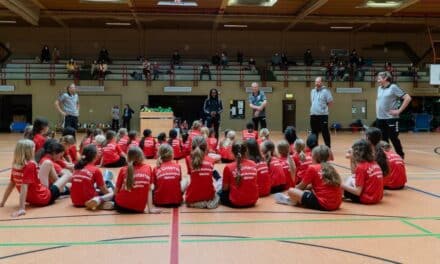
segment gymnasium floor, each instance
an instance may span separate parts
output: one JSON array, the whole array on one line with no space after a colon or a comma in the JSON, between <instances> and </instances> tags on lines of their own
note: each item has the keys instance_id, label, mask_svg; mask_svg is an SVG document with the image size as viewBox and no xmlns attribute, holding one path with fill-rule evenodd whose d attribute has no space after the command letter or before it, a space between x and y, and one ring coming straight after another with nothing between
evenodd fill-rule
<instances>
[{"instance_id":1,"label":"gymnasium floor","mask_svg":"<svg viewBox=\"0 0 440 264\"><path fill-rule=\"evenodd\" d=\"M18 219L11 219L10 214L18 207L18 193L14 191L5 207L0 209L0 263L173 263L309 263L319 261L329 263L439 263L440 234L440 156L433 152L434 145L440 146L440 133L403 133L401 138L406 154L408 180L407 189L400 191L386 191L382 203L372 206L358 205L344 202L340 210L333 212L323 212L275 204L273 197L260 199L256 207L248 209L232 209L221 206L214 210L189 209L183 206L177 209L163 209L162 214L121 215L111 211L92 212L72 207L70 199L66 198L57 201L55 205L43 208L28 208L26 215ZM344 153L361 134L339 133L332 136L335 164L343 178L349 175L348 160L344 159ZM5 135L0 135L0 192L2 196L9 178L11 157L14 144L20 135ZM275 141L282 137L279 133L272 136ZM218 170L222 172L222 165L216 165Z\"/></svg>"}]
</instances>

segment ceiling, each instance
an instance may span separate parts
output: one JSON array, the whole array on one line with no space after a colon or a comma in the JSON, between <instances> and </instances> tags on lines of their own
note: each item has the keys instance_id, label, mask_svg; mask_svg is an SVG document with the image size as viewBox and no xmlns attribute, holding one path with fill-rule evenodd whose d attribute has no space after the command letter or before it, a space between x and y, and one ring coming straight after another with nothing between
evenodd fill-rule
<instances>
[{"instance_id":1,"label":"ceiling","mask_svg":"<svg viewBox=\"0 0 440 264\"><path fill-rule=\"evenodd\" d=\"M157 6L158 0L127 0L123 3L89 3L77 0L0 0L0 20L14 20L16 24L4 24L0 23L0 27L12 26L69 27L124 27L106 25L107 22L118 22L131 23L126 27L136 29L224 29L224 24L246 24L248 30L309 31L331 31L330 26L348 26L353 28L347 31L404 32L419 32L425 30L428 23L435 31L440 30L440 0L406 0L400 8L364 8L365 0L279 0L271 7L245 6L227 6L227 0L190 0L198 3L198 7L165 7Z\"/></svg>"}]
</instances>

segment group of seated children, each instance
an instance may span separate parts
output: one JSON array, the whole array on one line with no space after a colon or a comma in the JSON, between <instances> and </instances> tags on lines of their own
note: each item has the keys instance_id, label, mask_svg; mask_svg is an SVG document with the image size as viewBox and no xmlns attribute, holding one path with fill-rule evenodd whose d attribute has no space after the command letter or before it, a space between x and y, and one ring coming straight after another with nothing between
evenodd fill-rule
<instances>
[{"instance_id":1,"label":"group of seated children","mask_svg":"<svg viewBox=\"0 0 440 264\"><path fill-rule=\"evenodd\" d=\"M101 129L90 130L82 141L78 152L76 148L74 129L65 129L60 141L48 136L48 121L43 118L37 118L32 127L26 130L25 137L17 142L14 153L11 179L0 204L2 208L15 187L19 193L19 210L13 213L14 218L25 214L25 203L36 206L45 206L51 204L61 195L70 195L73 205L93 210L102 209L115 209L121 212L144 212L147 207L149 213L159 212L155 207L178 207L184 202L189 207L214 209L220 204L236 208L253 207L260 198L274 193L277 203L302 206L319 210L335 210L340 207L343 197L357 203L368 204L378 203L382 198L384 189L402 189L407 181L403 159L390 150L389 144L381 141L380 129L371 128L366 131L366 138L356 141L346 155L350 162L353 176L343 181L331 163L333 155L329 147L317 144L317 136L311 133L305 142L296 136L295 127L287 127L284 133L284 139L275 144L269 137L269 130L265 128L259 131L254 131L252 123L247 124L246 129L242 131L242 140L237 140L235 131L226 129L223 140L218 141L213 130L203 126L199 121L195 121L189 133L179 136L179 130L171 129L168 135L161 133L155 139L149 129L143 130L143 137L138 141L136 130L128 132L124 127L117 133L109 130L104 134ZM114 187L111 172L107 170L102 173L100 167L109 168L121 167ZM188 175L183 175L179 159L185 159ZM214 168L217 162L226 163L221 174ZM144 159L156 159L156 164L153 169Z\"/></svg>"}]
</instances>

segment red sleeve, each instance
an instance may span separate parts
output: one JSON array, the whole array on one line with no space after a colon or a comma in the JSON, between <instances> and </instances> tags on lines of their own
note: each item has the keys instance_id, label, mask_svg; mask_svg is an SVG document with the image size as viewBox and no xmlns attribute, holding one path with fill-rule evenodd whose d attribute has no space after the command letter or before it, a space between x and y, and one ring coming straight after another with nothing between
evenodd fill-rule
<instances>
[{"instance_id":1,"label":"red sleeve","mask_svg":"<svg viewBox=\"0 0 440 264\"><path fill-rule=\"evenodd\" d=\"M295 164L297 170L298 170L301 164L300 161L299 157L296 155L294 155L293 158L293 160Z\"/></svg>"},{"instance_id":2,"label":"red sleeve","mask_svg":"<svg viewBox=\"0 0 440 264\"><path fill-rule=\"evenodd\" d=\"M37 170L36 165L34 162L30 162L24 166L23 171L23 176L22 183L25 184L30 184L35 183L35 180L38 179L38 174Z\"/></svg>"},{"instance_id":3,"label":"red sleeve","mask_svg":"<svg viewBox=\"0 0 440 264\"><path fill-rule=\"evenodd\" d=\"M307 185L312 183L314 178L315 177L317 173L314 167L310 166L309 166L304 174L302 179L302 183L306 184Z\"/></svg>"},{"instance_id":4,"label":"red sleeve","mask_svg":"<svg viewBox=\"0 0 440 264\"><path fill-rule=\"evenodd\" d=\"M116 151L119 155L123 152L122 151L119 145L116 144Z\"/></svg>"},{"instance_id":5,"label":"red sleeve","mask_svg":"<svg viewBox=\"0 0 440 264\"><path fill-rule=\"evenodd\" d=\"M96 169L93 175L95 183L96 183L97 187L101 187L104 186L104 181L102 173L100 169L96 168Z\"/></svg>"},{"instance_id":6,"label":"red sleeve","mask_svg":"<svg viewBox=\"0 0 440 264\"><path fill-rule=\"evenodd\" d=\"M155 167L153 170L152 174L151 183L156 185L156 176L158 167Z\"/></svg>"},{"instance_id":7,"label":"red sleeve","mask_svg":"<svg viewBox=\"0 0 440 264\"><path fill-rule=\"evenodd\" d=\"M361 187L364 186L365 182L365 168L364 170L363 166L357 165L355 171L355 183L357 187Z\"/></svg>"},{"instance_id":8,"label":"red sleeve","mask_svg":"<svg viewBox=\"0 0 440 264\"><path fill-rule=\"evenodd\" d=\"M126 169L125 167L123 168L121 168L119 172L117 180L116 187L119 190L121 190L123 182L126 176L126 172L125 174Z\"/></svg>"},{"instance_id":9,"label":"red sleeve","mask_svg":"<svg viewBox=\"0 0 440 264\"><path fill-rule=\"evenodd\" d=\"M223 175L222 184L223 186L228 185L230 186L231 184L232 173L229 167L230 166L225 166L224 170L223 171Z\"/></svg>"}]
</instances>

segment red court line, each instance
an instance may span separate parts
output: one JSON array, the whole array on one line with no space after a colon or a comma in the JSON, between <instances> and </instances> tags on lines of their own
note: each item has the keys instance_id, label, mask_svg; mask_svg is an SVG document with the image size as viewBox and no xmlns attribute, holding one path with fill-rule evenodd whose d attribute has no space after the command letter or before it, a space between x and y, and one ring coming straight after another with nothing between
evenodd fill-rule
<instances>
[{"instance_id":1,"label":"red court line","mask_svg":"<svg viewBox=\"0 0 440 264\"><path fill-rule=\"evenodd\" d=\"M170 242L171 240L170 255L170 264L178 264L179 250L178 245L179 247L179 212L178 208L174 208L173 211L172 216L171 237Z\"/></svg>"}]
</instances>

